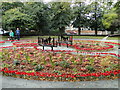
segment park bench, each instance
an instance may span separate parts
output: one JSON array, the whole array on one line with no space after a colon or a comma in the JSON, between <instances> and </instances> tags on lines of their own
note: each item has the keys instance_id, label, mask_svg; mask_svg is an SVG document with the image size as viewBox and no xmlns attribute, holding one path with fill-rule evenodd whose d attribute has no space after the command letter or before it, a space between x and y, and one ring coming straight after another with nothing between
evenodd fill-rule
<instances>
[{"instance_id":1,"label":"park bench","mask_svg":"<svg viewBox=\"0 0 120 90\"><path fill-rule=\"evenodd\" d=\"M64 36L58 36L58 43L60 47L62 43L65 43L67 46L67 48L69 44L72 45L73 39L73 37L71 36L66 37Z\"/></svg>"},{"instance_id":2,"label":"park bench","mask_svg":"<svg viewBox=\"0 0 120 90\"><path fill-rule=\"evenodd\" d=\"M57 42L55 42L55 39L50 37L48 38L42 38L38 37L38 45L43 47L43 51L45 46L47 47L51 47L51 50L53 50L53 47L57 47Z\"/></svg>"},{"instance_id":3,"label":"park bench","mask_svg":"<svg viewBox=\"0 0 120 90\"><path fill-rule=\"evenodd\" d=\"M73 36L66 37L62 36L58 36L58 39L56 41L55 38L51 38L50 35L48 38L44 38L38 37L38 45L43 47L43 51L44 49L44 47L51 47L51 50L53 50L53 47L57 47L58 45L61 46L61 44L65 43L67 46L68 48L69 44L72 45L73 38L71 37Z\"/></svg>"}]
</instances>

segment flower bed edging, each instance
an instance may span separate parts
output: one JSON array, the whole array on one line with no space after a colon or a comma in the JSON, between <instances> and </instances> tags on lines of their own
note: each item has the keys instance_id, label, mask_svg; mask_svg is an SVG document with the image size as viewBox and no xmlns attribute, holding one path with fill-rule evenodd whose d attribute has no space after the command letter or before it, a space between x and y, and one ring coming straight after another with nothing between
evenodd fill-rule
<instances>
[{"instance_id":1,"label":"flower bed edging","mask_svg":"<svg viewBox=\"0 0 120 90\"><path fill-rule=\"evenodd\" d=\"M13 71L8 70L8 68L3 68L5 69L0 70L1 73L2 71L3 75L12 76L16 77L29 79L30 77L35 79L35 76L37 80L41 79L40 80L42 79L47 80L52 80L50 79L55 80L53 79L58 80L60 79L60 81L73 81L77 79L80 79L81 81L85 79L90 80L88 79L92 79L91 78L96 80L96 79L101 77L106 78L104 77L109 78L109 76L115 76L113 79L116 77L117 79L119 74L120 74L120 70L108 71L107 71L103 73L95 73L81 74L80 73L76 74L66 74L64 73L60 75L56 73L52 74L53 73L44 73L40 72L42 73L36 72L28 73L24 72L20 72L16 70L11 70Z\"/></svg>"}]
</instances>

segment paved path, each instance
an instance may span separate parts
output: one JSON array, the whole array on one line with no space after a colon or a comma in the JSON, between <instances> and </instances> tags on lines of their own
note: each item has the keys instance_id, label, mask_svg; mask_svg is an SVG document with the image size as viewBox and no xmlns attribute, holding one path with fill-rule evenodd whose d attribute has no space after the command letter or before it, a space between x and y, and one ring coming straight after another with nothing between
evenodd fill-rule
<instances>
[{"instance_id":1,"label":"paved path","mask_svg":"<svg viewBox=\"0 0 120 90\"><path fill-rule=\"evenodd\" d=\"M2 76L4 77L0 77L0 80L2 80L2 88L118 88L118 82L117 78L116 80L110 80L94 81L89 81L73 82L60 82L48 81L44 81L30 80L20 79L18 78L8 77Z\"/></svg>"}]
</instances>

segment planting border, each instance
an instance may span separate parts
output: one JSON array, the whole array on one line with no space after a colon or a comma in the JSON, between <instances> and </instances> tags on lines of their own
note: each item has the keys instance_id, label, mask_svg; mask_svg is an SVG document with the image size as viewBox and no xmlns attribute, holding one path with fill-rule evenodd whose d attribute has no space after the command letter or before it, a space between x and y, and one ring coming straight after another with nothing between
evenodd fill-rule
<instances>
[{"instance_id":1,"label":"planting border","mask_svg":"<svg viewBox=\"0 0 120 90\"><path fill-rule=\"evenodd\" d=\"M2 74L4 75L16 77L29 79L31 78L43 80L55 80L66 81L70 81L68 80L72 81L76 81L78 78L84 81L86 79L91 77L91 78L95 79L103 77L109 78L110 76L113 77L115 76L115 78L118 78L119 73L120 75L120 70L108 71L107 71L103 73L94 73L80 74L81 73L74 74L70 74L64 73L60 75L56 73L52 74L54 73L50 73L36 72L28 73L24 72L20 72L17 70L12 70L12 71L7 68L3 68L3 70L1 67L0 72L4 73ZM104 55L102 54L107 55L111 55L115 56L120 57L120 54L111 53L107 53L91 52L85 52L70 50L42 50L43 51L59 52L71 53L72 52L82 53L89 54L93 54L94 56L99 55ZM21 45L25 45L29 47L29 45L30 45L37 50L41 50L41 49L38 49L38 46L34 46L38 44L36 43L24 43L26 44L21 44ZM106 43L114 44L119 45L120 45L119 43L105 42ZM5 48L11 48L15 46L6 46L7 47L3 47L0 49ZM17 41L16 43L12 44L15 45L17 43L18 47L20 47L20 45L19 46ZM26 46L21 46L23 47L24 47Z\"/></svg>"}]
</instances>

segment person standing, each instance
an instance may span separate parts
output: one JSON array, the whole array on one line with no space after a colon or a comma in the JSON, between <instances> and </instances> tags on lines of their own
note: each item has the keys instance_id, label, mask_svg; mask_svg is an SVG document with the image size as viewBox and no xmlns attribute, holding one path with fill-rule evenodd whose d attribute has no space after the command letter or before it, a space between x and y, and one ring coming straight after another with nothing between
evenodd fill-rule
<instances>
[{"instance_id":1,"label":"person standing","mask_svg":"<svg viewBox=\"0 0 120 90\"><path fill-rule=\"evenodd\" d=\"M20 40L20 31L18 27L16 31L16 36L17 40Z\"/></svg>"},{"instance_id":2,"label":"person standing","mask_svg":"<svg viewBox=\"0 0 120 90\"><path fill-rule=\"evenodd\" d=\"M10 40L13 41L14 39L14 33L11 29L9 35L10 36Z\"/></svg>"}]
</instances>

